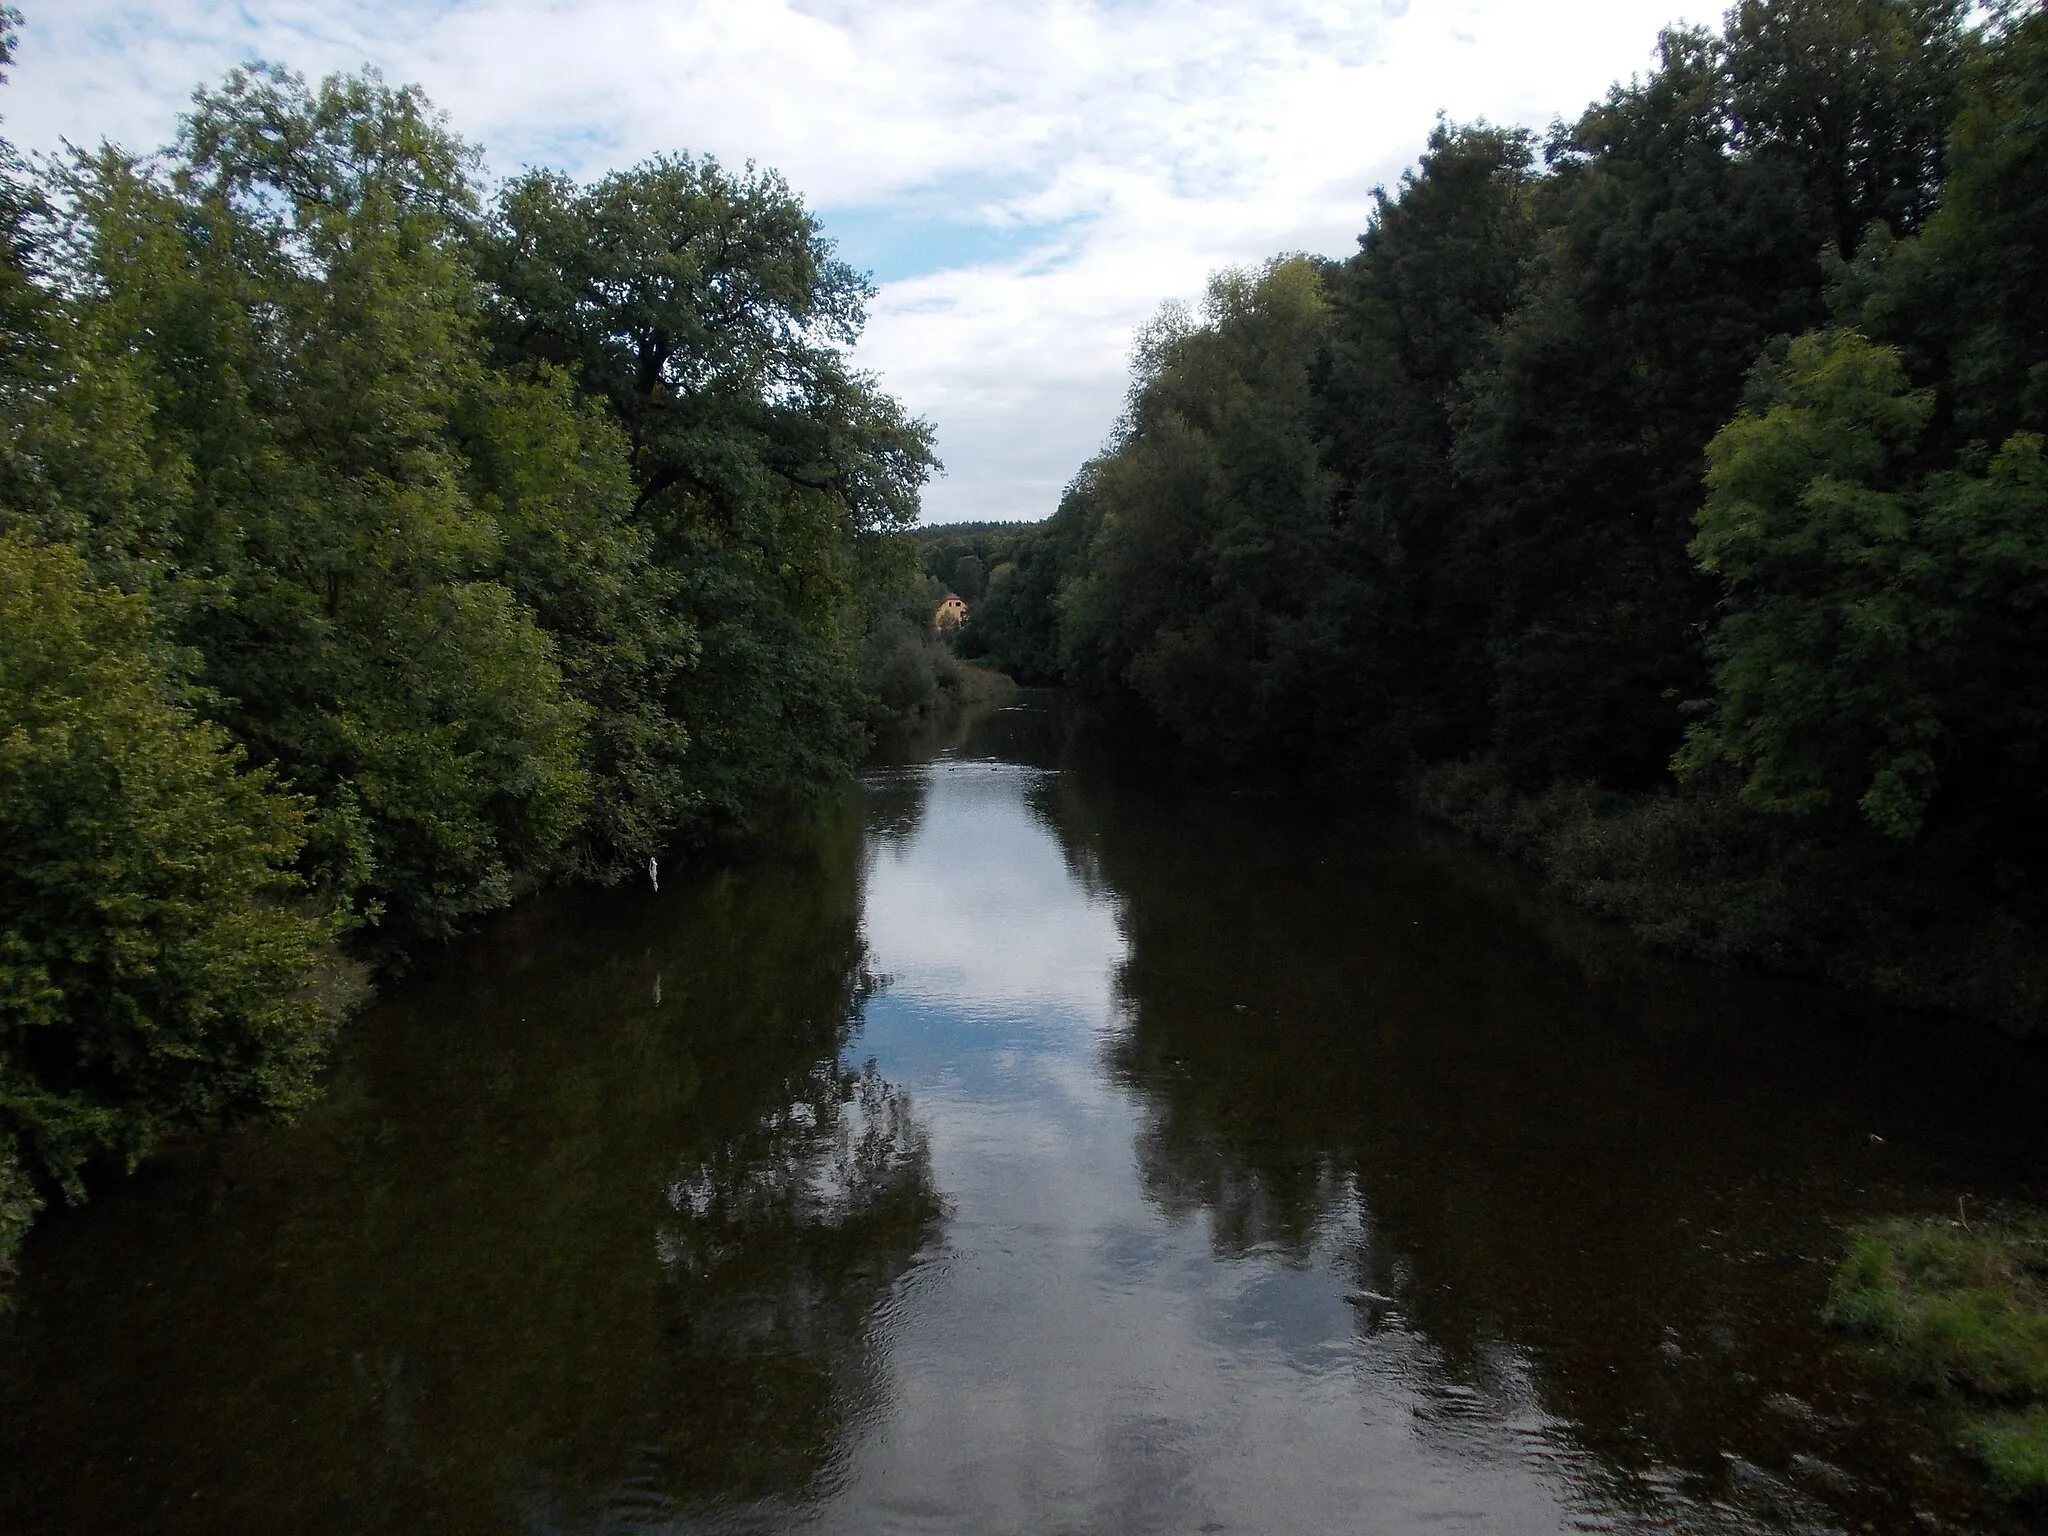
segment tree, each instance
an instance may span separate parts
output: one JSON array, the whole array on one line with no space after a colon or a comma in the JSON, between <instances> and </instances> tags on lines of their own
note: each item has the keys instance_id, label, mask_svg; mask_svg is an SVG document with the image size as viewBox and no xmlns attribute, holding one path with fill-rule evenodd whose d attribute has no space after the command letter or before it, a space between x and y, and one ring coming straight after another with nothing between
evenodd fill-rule
<instances>
[{"instance_id":1,"label":"tree","mask_svg":"<svg viewBox=\"0 0 2048 1536\"><path fill-rule=\"evenodd\" d=\"M1851 255L1873 222L1898 235L1918 228L1935 207L1942 189L1942 145L1955 113L1958 78L1966 53L1967 0L1742 0L1727 16L1726 39L1735 148L1743 156L1782 164L1798 179L1843 256Z\"/></svg>"},{"instance_id":2,"label":"tree","mask_svg":"<svg viewBox=\"0 0 2048 1536\"><path fill-rule=\"evenodd\" d=\"M1350 701L1340 637L1346 620L1344 594L1331 580L1332 486L1309 421L1311 372L1326 338L1327 309L1319 267L1298 256L1212 277L1201 323L1170 307L1141 338L1127 417L1115 446L1085 473L1075 515L1092 517L1083 570L1060 594L1061 644L1069 673L1127 686L1185 740L1228 759L1300 751L1308 742L1344 734L1325 713Z\"/></svg>"},{"instance_id":3,"label":"tree","mask_svg":"<svg viewBox=\"0 0 2048 1536\"><path fill-rule=\"evenodd\" d=\"M637 867L704 816L704 793L692 774L690 729L678 712L699 653L695 630L681 603L682 578L656 559L652 532L635 517L629 443L603 403L579 396L569 375L546 364L485 372L457 420L475 503L498 526L503 579L552 639L566 691L589 711L584 744L591 797L569 861L580 872L609 879Z\"/></svg>"},{"instance_id":4,"label":"tree","mask_svg":"<svg viewBox=\"0 0 2048 1536\"><path fill-rule=\"evenodd\" d=\"M1679 765L1695 776L1727 766L1755 807L1810 817L1852 803L1875 829L1900 842L1938 831L1982 868L1999 867L2026 885L2048 852L2048 807L2039 788L2048 733L2041 657L2048 638L2037 593L2047 546L2041 442L2048 420L2048 306L2042 299L2043 252L2048 250L2048 19L2036 11L2001 22L1970 51L1958 88L1961 104L1947 142L1948 181L1939 207L1903 240L1879 231L1836 287L1837 311L1875 336L1847 327L1800 337L1782 363L1760 370L1758 400L1718 435L1694 552L1722 580L1714 711L1692 734Z\"/></svg>"},{"instance_id":5,"label":"tree","mask_svg":"<svg viewBox=\"0 0 2048 1536\"><path fill-rule=\"evenodd\" d=\"M802 203L772 174L731 175L711 159L664 157L582 188L553 174L532 174L508 186L479 258L494 290L494 332L502 361L559 367L610 410L630 442L636 520L698 647L693 667L673 676L665 707L689 732L684 760L698 809L675 808L694 831L704 816L743 818L779 794L811 789L842 774L864 738L855 644L898 572L898 546L916 514L918 485L933 468L930 428L912 420L844 359L864 320L865 281L834 257Z\"/></svg>"},{"instance_id":6,"label":"tree","mask_svg":"<svg viewBox=\"0 0 2048 1536\"><path fill-rule=\"evenodd\" d=\"M135 1165L169 1130L227 1112L294 1109L309 1098L331 1025L306 988L313 958L333 926L308 908L292 866L307 833L307 807L262 770L250 771L221 728L203 721L157 655L162 647L143 599L95 585L75 552L0 534L0 1170L20 1152L37 1175L79 1200L88 1168L105 1159Z\"/></svg>"},{"instance_id":7,"label":"tree","mask_svg":"<svg viewBox=\"0 0 2048 1536\"><path fill-rule=\"evenodd\" d=\"M1970 51L1958 88L1960 105L1946 144L1947 177L1940 204L1916 239L1873 239L1840 283L1835 297L1842 320L1899 349L1912 375L1933 384L1939 393L1930 449L1959 455L1972 443L1995 445L2015 431L2048 431L2048 14L2018 9Z\"/></svg>"},{"instance_id":8,"label":"tree","mask_svg":"<svg viewBox=\"0 0 2048 1536\"><path fill-rule=\"evenodd\" d=\"M1760 810L1806 816L1849 801L1876 830L1901 842L1919 835L1952 763L1984 782L1987 768L2019 750L2032 771L2048 720L2048 665L2039 660L2048 608L2048 471L2039 434L2016 434L1981 472L1946 470L1917 479L1914 450L1934 411L1932 392L1911 389L1897 353L1847 330L1800 337L1769 381L1769 406L1741 413L1715 440L1694 554L1723 582L1724 599L1713 641L1716 692L1714 714L1693 729L1677 766L1686 777L1732 766L1745 802ZM2039 823L2040 788L2006 778L2000 811L2029 810Z\"/></svg>"},{"instance_id":9,"label":"tree","mask_svg":"<svg viewBox=\"0 0 2048 1536\"><path fill-rule=\"evenodd\" d=\"M1453 408L1464 376L1487 358L1495 334L1523 294L1535 245L1533 147L1527 131L1437 124L1415 170L1404 175L1395 195L1379 189L1358 253L1328 274L1332 320L1327 358L1318 372L1315 413L1340 484L1338 546L1356 590L1355 686L1379 691L1406 747L1428 758L1468 753L1486 745L1491 669L1487 645L1492 586L1482 531L1470 517L1473 500L1452 472Z\"/></svg>"},{"instance_id":10,"label":"tree","mask_svg":"<svg viewBox=\"0 0 2048 1536\"><path fill-rule=\"evenodd\" d=\"M320 805L306 857L319 882L407 934L438 934L506 900L517 875L547 871L583 811L582 706L565 694L550 640L497 575L501 534L470 496L456 419L486 387L474 327L474 278L466 262L472 153L433 119L417 93L365 79L330 79L314 90L279 69L237 70L219 92L201 92L166 174L109 150L75 164L67 177L71 233L61 271L68 298L61 385L32 425L49 475L39 526L78 543L107 577L150 594L178 639L196 649L216 714L252 752Z\"/></svg>"},{"instance_id":11,"label":"tree","mask_svg":"<svg viewBox=\"0 0 2048 1536\"><path fill-rule=\"evenodd\" d=\"M49 300L35 276L40 254L32 226L47 211L40 190L10 143L0 139L0 504L19 504L24 500L34 472L21 453L20 427L32 395L44 381L49 365ZM14 8L0 5L0 83L12 62L21 18Z\"/></svg>"},{"instance_id":12,"label":"tree","mask_svg":"<svg viewBox=\"0 0 2048 1536\"><path fill-rule=\"evenodd\" d=\"M1453 460L1480 507L1496 572L1489 635L1494 674L1492 744L1525 784L1577 776L1641 786L1660 776L1681 735L1678 703L1706 686L1700 642L1712 595L1686 555L1706 442L1734 410L1749 366L1768 337L1810 326L1820 313L1822 235L1785 170L1730 153L1726 62L1718 40L1703 32L1666 33L1660 66L1649 78L1617 89L1547 146L1553 172L1540 198L1545 235L1531 291L1501 332L1494 356L1469 377Z\"/></svg>"}]
</instances>

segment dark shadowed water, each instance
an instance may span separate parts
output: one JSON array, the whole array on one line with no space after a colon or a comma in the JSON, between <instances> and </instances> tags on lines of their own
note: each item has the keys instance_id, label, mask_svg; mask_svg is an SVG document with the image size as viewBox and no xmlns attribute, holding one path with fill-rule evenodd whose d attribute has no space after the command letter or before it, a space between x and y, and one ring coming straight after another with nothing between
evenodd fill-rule
<instances>
[{"instance_id":1,"label":"dark shadowed water","mask_svg":"<svg viewBox=\"0 0 2048 1536\"><path fill-rule=\"evenodd\" d=\"M18 1314L0 1323L0 1528L8 1532L1124 1532L1995 1531L2025 1528L1980 1494L1947 1404L1908 1391L1818 1319L1844 1225L1868 1215L2042 1199L2048 1135L2039 1053L1871 1020L1807 992L1659 962L1533 899L1521 877L1444 839L1275 797L1189 789L1097 766L1071 718L1027 701L870 771L849 802L794 845L663 887L545 894L425 963L355 1027L328 1099L296 1128L248 1129L192 1145L33 1239Z\"/></svg>"}]
</instances>

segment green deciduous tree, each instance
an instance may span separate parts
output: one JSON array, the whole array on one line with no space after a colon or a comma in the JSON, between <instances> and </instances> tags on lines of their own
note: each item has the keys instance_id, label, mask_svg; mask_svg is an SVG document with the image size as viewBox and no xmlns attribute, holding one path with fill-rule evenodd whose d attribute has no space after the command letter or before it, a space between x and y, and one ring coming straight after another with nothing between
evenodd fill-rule
<instances>
[{"instance_id":1,"label":"green deciduous tree","mask_svg":"<svg viewBox=\"0 0 2048 1536\"><path fill-rule=\"evenodd\" d=\"M199 718L157 657L161 647L144 599L94 585L75 552L0 534L0 1167L20 1153L34 1172L77 1199L89 1167L104 1159L134 1164L169 1130L230 1110L289 1110L308 1099L330 1024L306 988L312 959L332 925L306 910L292 866L306 833L307 808L262 771L249 772L223 731ZM20 1199L0 1172L0 1200Z\"/></svg>"},{"instance_id":2,"label":"green deciduous tree","mask_svg":"<svg viewBox=\"0 0 2048 1536\"><path fill-rule=\"evenodd\" d=\"M2012 885L2048 848L2042 791L2046 620L2038 594L2047 546L2041 442L2048 420L2048 308L2041 291L2048 246L2048 74L2048 19L2037 11L2008 17L1970 47L1961 69L1940 205L1903 239L1879 231L1836 285L1837 311L1860 328L1809 334L1759 374L1762 397L1717 437L1695 552L1722 580L1725 602L1714 640L1717 688L1714 712L1693 734L1679 765L1696 775L1720 763L1735 767L1746 799L1762 809L1811 815L1853 803L1872 826L1902 841L1931 830Z\"/></svg>"},{"instance_id":3,"label":"green deciduous tree","mask_svg":"<svg viewBox=\"0 0 2048 1536\"><path fill-rule=\"evenodd\" d=\"M1356 685L1375 690L1408 749L1427 757L1467 753L1486 746L1492 685L1488 619L1495 579L1487 556L1489 530L1472 515L1478 504L1452 471L1453 407L1466 374L1487 359L1496 333L1524 293L1537 235L1532 137L1527 131L1437 124L1415 170L1391 194L1379 190L1358 254L1329 274L1332 313L1329 348L1312 408L1340 482L1338 542L1356 593L1353 604L1359 631Z\"/></svg>"},{"instance_id":4,"label":"green deciduous tree","mask_svg":"<svg viewBox=\"0 0 2048 1536\"><path fill-rule=\"evenodd\" d=\"M1698 640L1712 593L1686 556L1706 442L1734 409L1748 368L1768 337L1807 326L1820 316L1822 230L1803 203L1795 177L1731 153L1726 62L1719 39L1699 31L1666 34L1659 69L1593 108L1548 146L1553 171L1541 194L1543 241L1530 292L1503 328L1494 356L1469 376L1453 459L1485 525L1494 572L1488 628L1494 683L1492 743L1525 784L1574 775L1638 785L1654 781L1679 740L1678 702L1705 684Z\"/></svg>"},{"instance_id":5,"label":"green deciduous tree","mask_svg":"<svg viewBox=\"0 0 2048 1536\"><path fill-rule=\"evenodd\" d=\"M867 285L832 254L813 217L777 176L733 175L711 160L667 156L583 188L555 175L531 174L507 188L480 259L494 290L494 334L503 360L560 368L611 411L630 443L635 522L646 531L672 610L686 620L696 648L690 669L673 675L664 706L689 734L679 745L690 790L661 811L680 831L750 814L778 794L813 788L842 774L859 746L865 709L854 652L868 619L894 586L920 483L933 467L930 432L848 365L845 354L863 324Z\"/></svg>"},{"instance_id":6,"label":"green deciduous tree","mask_svg":"<svg viewBox=\"0 0 2048 1536\"><path fill-rule=\"evenodd\" d=\"M1062 643L1071 671L1129 687L1185 739L1231 759L1295 751L1333 730L1325 711L1346 708L1353 696L1344 675L1346 607L1331 575L1333 479L1322 460L1308 417L1312 372L1327 334L1328 312L1320 269L1304 258L1281 258L1258 270L1224 272L1211 281L1201 321L1170 307L1141 338L1127 416L1116 445L1087 472L1070 515L1091 521L1083 572L1060 593Z\"/></svg>"},{"instance_id":7,"label":"green deciduous tree","mask_svg":"<svg viewBox=\"0 0 2048 1536\"><path fill-rule=\"evenodd\" d=\"M585 752L592 794L570 862L583 872L609 877L642 862L704 816L704 794L692 775L689 729L680 713L698 650L693 625L681 606L681 576L655 558L653 533L635 517L629 443L603 403L579 396L566 372L543 365L485 373L457 420L476 502L499 529L503 578L552 639L567 691L588 710Z\"/></svg>"},{"instance_id":8,"label":"green deciduous tree","mask_svg":"<svg viewBox=\"0 0 2048 1536\"><path fill-rule=\"evenodd\" d=\"M1946 141L1946 177L1939 206L1915 239L1873 241L1839 285L1837 300L1844 317L1871 336L1899 348L1911 373L1939 390L1931 451L1958 454L1973 442L1994 445L2016 430L2048 431L2048 16L2035 9L2019 12L1971 49L1958 88L1960 107Z\"/></svg>"},{"instance_id":9,"label":"green deciduous tree","mask_svg":"<svg viewBox=\"0 0 2048 1536\"><path fill-rule=\"evenodd\" d=\"M1967 0L1743 0L1729 13L1725 30L1735 148L1746 157L1782 165L1799 183L1843 256L1853 251L1873 222L1899 234L1918 228L1936 205L1942 189L1942 145L1955 113L1959 75L1967 52Z\"/></svg>"},{"instance_id":10,"label":"green deciduous tree","mask_svg":"<svg viewBox=\"0 0 2048 1536\"><path fill-rule=\"evenodd\" d=\"M1739 770L1742 798L1759 809L1799 814L1851 801L1873 827L1896 840L1918 835L1950 765L1958 760L1982 783L1986 757L2024 745L2031 760L2048 717L2048 666L2036 659L2048 607L2048 471L2039 434L2016 434L1982 470L1951 469L1916 478L1914 451L1935 410L1932 392L1911 389L1897 354L1846 330L1802 336L1771 381L1772 403L1737 417L1712 444L1708 495L1693 548L1704 567L1721 577L1726 596L1714 639L1716 707L1679 755L1680 772L1694 776L1724 761Z\"/></svg>"},{"instance_id":11,"label":"green deciduous tree","mask_svg":"<svg viewBox=\"0 0 2048 1536\"><path fill-rule=\"evenodd\" d=\"M388 913L401 933L438 933L505 900L518 874L549 869L583 812L582 706L564 692L551 640L501 580L501 534L473 497L458 421L489 390L474 329L475 283L466 260L470 151L432 119L416 92L341 78L311 89L279 70L248 70L201 96L166 172L108 151L76 164L66 178L72 218L62 274L69 294L61 384L31 424L48 472L43 530L76 540L107 576L152 595L178 639L195 648L218 715L253 753L319 802L309 866L331 891Z\"/></svg>"}]
</instances>

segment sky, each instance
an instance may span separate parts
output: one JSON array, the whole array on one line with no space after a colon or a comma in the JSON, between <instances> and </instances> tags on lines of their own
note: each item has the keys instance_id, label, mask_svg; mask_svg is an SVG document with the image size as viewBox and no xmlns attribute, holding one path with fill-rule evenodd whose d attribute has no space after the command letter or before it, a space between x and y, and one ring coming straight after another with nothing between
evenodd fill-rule
<instances>
[{"instance_id":1,"label":"sky","mask_svg":"<svg viewBox=\"0 0 2048 1536\"><path fill-rule=\"evenodd\" d=\"M1166 301L1197 298L1210 271L1296 250L1339 256L1353 250L1375 185L1392 185L1420 150L1436 115L1544 127L1649 66L1661 26L1719 15L1665 0L643 0L18 0L25 17L15 69L0 101L8 137L29 152L110 141L142 151L168 142L193 88L254 57L316 75L373 64L391 80L420 83L500 176L543 165L588 178L668 150L779 169L878 289L857 361L934 428L946 472L925 491L925 521L1040 519L1113 429L1122 404L1133 332Z\"/></svg>"}]
</instances>

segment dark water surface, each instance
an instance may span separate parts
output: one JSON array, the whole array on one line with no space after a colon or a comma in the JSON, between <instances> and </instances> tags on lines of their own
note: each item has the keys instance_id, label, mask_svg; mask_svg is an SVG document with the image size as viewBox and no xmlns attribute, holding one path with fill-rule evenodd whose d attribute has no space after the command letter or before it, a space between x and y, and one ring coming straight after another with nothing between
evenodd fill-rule
<instances>
[{"instance_id":1,"label":"dark water surface","mask_svg":"<svg viewBox=\"0 0 2048 1536\"><path fill-rule=\"evenodd\" d=\"M1946 1406L1903 1389L1817 1321L1843 1224L1871 1214L2042 1199L2048 1131L2038 1054L1873 1023L1809 993L1646 960L1612 935L1546 910L1509 871L1426 835L1269 797L1177 789L1095 768L1068 718L1027 702L881 767L802 844L662 889L546 894L426 963L354 1028L329 1098L297 1128L245 1130L190 1146L79 1213L58 1213L32 1241L19 1314L0 1323L0 1528L10 1532L1122 1532L1993 1531L2023 1528L1980 1494Z\"/></svg>"}]
</instances>

